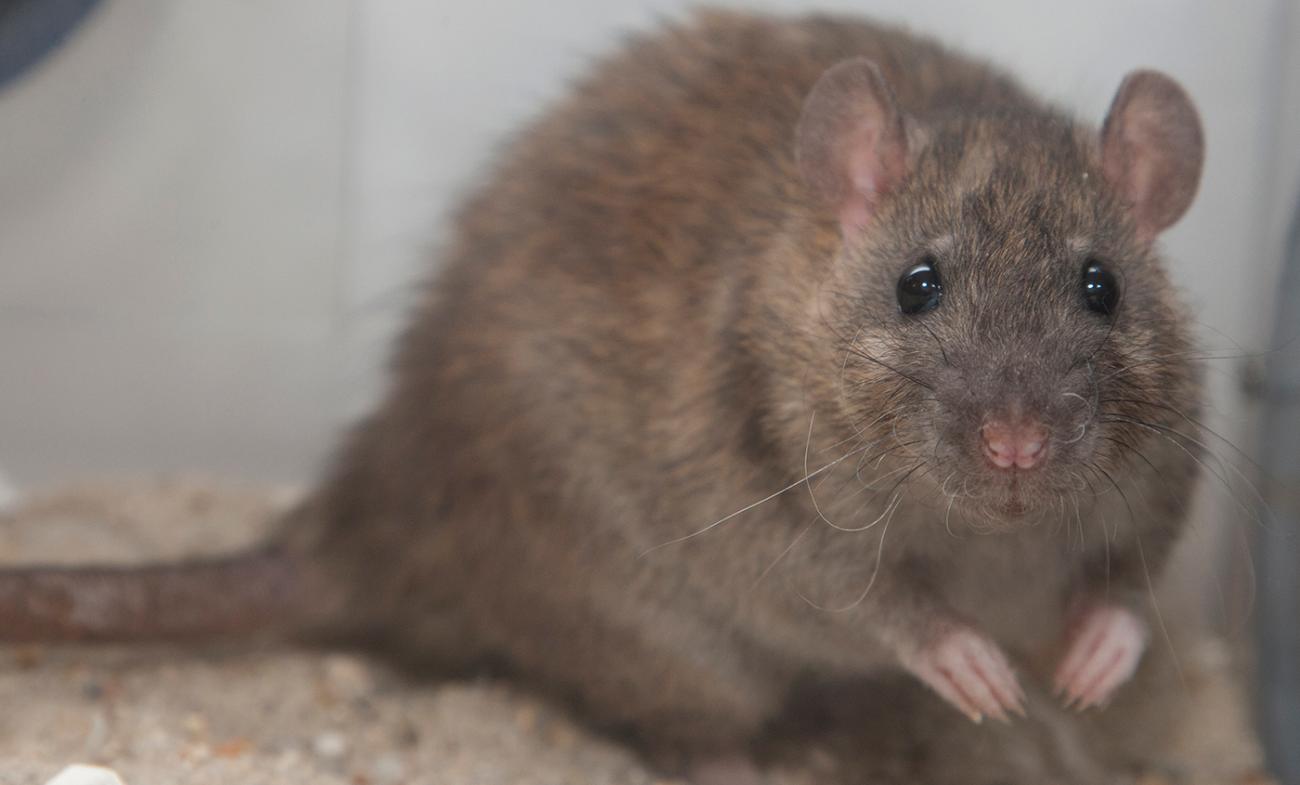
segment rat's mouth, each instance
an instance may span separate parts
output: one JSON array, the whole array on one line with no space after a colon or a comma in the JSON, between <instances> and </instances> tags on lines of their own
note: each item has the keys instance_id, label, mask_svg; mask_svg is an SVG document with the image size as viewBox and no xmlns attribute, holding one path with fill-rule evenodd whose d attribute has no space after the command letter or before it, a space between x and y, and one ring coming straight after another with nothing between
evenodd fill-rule
<instances>
[{"instance_id":1,"label":"rat's mouth","mask_svg":"<svg viewBox=\"0 0 1300 785\"><path fill-rule=\"evenodd\" d=\"M1026 500L1020 494L1015 493L998 501L993 504L993 510L1001 517L1009 519L1016 519L1022 517L1029 512L1030 507Z\"/></svg>"},{"instance_id":2,"label":"rat's mouth","mask_svg":"<svg viewBox=\"0 0 1300 785\"><path fill-rule=\"evenodd\" d=\"M1014 471L1008 472L998 472L982 505L988 517L1009 523L1020 523L1029 518L1034 518L1048 506L1048 500L1056 498L1056 494L1052 493L1045 477L1039 473L1020 472Z\"/></svg>"}]
</instances>

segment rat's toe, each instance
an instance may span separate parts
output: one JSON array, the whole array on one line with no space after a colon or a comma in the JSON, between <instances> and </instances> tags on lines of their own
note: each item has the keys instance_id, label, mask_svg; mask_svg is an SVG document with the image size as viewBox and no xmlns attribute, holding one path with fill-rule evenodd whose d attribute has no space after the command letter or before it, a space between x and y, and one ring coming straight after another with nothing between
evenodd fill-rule
<instances>
[{"instance_id":1,"label":"rat's toe","mask_svg":"<svg viewBox=\"0 0 1300 785\"><path fill-rule=\"evenodd\" d=\"M1104 703L1119 685L1128 680L1134 673L1145 649L1148 637L1146 625L1134 612L1119 606L1096 606L1086 611L1072 636L1066 655L1057 671L1055 681L1057 690L1067 706L1073 706L1081 710Z\"/></svg>"},{"instance_id":2,"label":"rat's toe","mask_svg":"<svg viewBox=\"0 0 1300 785\"><path fill-rule=\"evenodd\" d=\"M1009 712L1023 714L1023 693L1005 656L996 644L972 630L962 629L948 634L911 657L904 658L904 665L942 697L977 723L986 715L1006 722Z\"/></svg>"}]
</instances>

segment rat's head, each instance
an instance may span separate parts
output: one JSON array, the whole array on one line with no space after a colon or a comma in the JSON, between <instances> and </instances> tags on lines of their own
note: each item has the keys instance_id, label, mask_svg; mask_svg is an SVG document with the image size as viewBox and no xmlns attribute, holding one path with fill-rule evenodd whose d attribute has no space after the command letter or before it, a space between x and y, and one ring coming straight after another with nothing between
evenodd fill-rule
<instances>
[{"instance_id":1,"label":"rat's head","mask_svg":"<svg viewBox=\"0 0 1300 785\"><path fill-rule=\"evenodd\" d=\"M1186 94L1168 77L1146 70L1126 77L1098 134L1050 112L1010 106L915 118L904 116L876 65L860 59L844 62L824 74L807 99L798 131L798 160L805 182L838 219L843 241L819 308L840 342L836 387L842 422L879 442L873 454L889 450L923 468L915 476L961 498L978 519L996 524L1038 518L1025 513L1056 507L1071 491L1100 490L1169 416L1163 406L1184 407L1196 391L1186 326L1171 285L1151 248L1154 239L1185 212L1197 187L1204 152L1199 120Z\"/></svg>"}]
</instances>

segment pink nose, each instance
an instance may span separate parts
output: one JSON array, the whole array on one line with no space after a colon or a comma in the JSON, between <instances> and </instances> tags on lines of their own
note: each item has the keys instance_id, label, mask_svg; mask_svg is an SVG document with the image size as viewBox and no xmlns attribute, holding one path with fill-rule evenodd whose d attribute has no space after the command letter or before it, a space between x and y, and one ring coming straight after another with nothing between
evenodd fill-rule
<instances>
[{"instance_id":1,"label":"pink nose","mask_svg":"<svg viewBox=\"0 0 1300 785\"><path fill-rule=\"evenodd\" d=\"M1046 457L1048 433L1044 426L1036 422L1009 423L997 421L990 421L983 425L981 429L985 454L994 465L1002 469L1030 469L1043 462Z\"/></svg>"}]
</instances>

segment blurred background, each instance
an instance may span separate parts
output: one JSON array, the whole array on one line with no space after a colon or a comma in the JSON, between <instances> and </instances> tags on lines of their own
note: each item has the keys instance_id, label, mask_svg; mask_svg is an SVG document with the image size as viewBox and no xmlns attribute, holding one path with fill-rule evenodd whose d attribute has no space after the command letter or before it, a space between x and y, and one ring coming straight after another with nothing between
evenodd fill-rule
<instances>
[{"instance_id":1,"label":"blurred background","mask_svg":"<svg viewBox=\"0 0 1300 785\"><path fill-rule=\"evenodd\" d=\"M389 0L263 0L258 3L175 0L0 0L0 185L0 477L15 491L91 476L198 471L268 483L305 483L323 461L343 426L366 409L380 388L387 345L421 279L433 269L449 211L502 141L624 32L681 15L689 4L675 0L498 0L490 4ZM1286 238L1300 180L1300 5L1292 0L1228 3L1134 0L957 2L792 0L743 4L768 11L842 10L898 21L1004 65L1035 90L1092 122L1100 121L1125 71L1145 65L1165 70L1185 85L1202 111L1209 157L1199 196L1188 216L1162 240L1175 278L1193 305L1211 361L1209 426L1251 456L1258 452L1259 408L1248 388L1279 348L1273 325ZM1171 578L1175 597L1211 626L1241 625L1230 606L1252 530L1242 504L1219 484L1206 483L1192 537ZM42 36L51 43L46 57L15 48ZM61 38L56 21L83 13L80 25Z\"/></svg>"},{"instance_id":2,"label":"blurred background","mask_svg":"<svg viewBox=\"0 0 1300 785\"><path fill-rule=\"evenodd\" d=\"M619 0L498 0L490 4L416 0L264 0L252 4L192 0L100 0L59 48L0 89L0 470L19 487L89 474L204 469L275 481L305 481L327 453L340 427L366 408L378 388L389 335L412 297L411 283L431 270L448 211L509 132L537 112L593 57L615 45L621 33L683 14L687 2ZM1238 353L1266 348L1283 239L1300 169L1300 11L1292 0L1224 4L1115 0L1067 4L1014 0L991 3L825 0L750 4L777 10L838 9L900 21L1007 66L1035 90L1098 122L1125 72L1140 65L1165 69L1188 87L1207 125L1209 156L1200 194L1190 213L1163 241L1174 271L1198 312L1208 347ZM1248 435L1233 362L1215 363L1215 428L1230 437ZM68 0L6 0L12 5L56 9Z\"/></svg>"}]
</instances>

